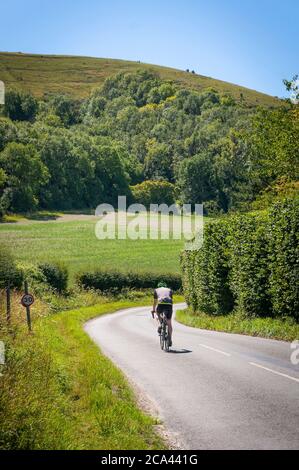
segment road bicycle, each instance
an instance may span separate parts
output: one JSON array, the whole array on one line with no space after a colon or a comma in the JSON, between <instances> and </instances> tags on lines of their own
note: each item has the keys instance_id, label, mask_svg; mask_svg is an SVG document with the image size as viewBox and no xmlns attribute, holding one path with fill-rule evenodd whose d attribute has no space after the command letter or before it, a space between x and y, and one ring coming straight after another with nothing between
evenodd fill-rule
<instances>
[{"instance_id":1,"label":"road bicycle","mask_svg":"<svg viewBox=\"0 0 299 470\"><path fill-rule=\"evenodd\" d=\"M169 344L169 340L168 327L166 314L163 310L160 316L160 331L159 329L160 345L161 349L167 352L168 352L170 347ZM152 315L154 319L154 314L152 311Z\"/></svg>"}]
</instances>

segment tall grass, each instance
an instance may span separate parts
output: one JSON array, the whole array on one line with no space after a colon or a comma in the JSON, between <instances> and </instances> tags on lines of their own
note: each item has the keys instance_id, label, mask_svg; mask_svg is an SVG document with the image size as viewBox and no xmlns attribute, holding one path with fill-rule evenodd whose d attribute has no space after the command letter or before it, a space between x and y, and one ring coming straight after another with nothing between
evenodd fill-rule
<instances>
[{"instance_id":1,"label":"tall grass","mask_svg":"<svg viewBox=\"0 0 299 470\"><path fill-rule=\"evenodd\" d=\"M188 326L210 330L221 331L231 333L236 333L266 338L270 338L279 340L292 341L299 338L299 324L294 321L296 320L289 318L280 319L266 318L245 318L244 316L236 314L222 315L210 315L203 313L194 313L189 309L176 312L176 319L180 322Z\"/></svg>"},{"instance_id":2,"label":"tall grass","mask_svg":"<svg viewBox=\"0 0 299 470\"><path fill-rule=\"evenodd\" d=\"M101 86L106 78L120 72L135 72L140 69L155 71L162 79L174 81L182 87L200 90L211 87L222 93L229 93L239 101L242 95L246 102L253 105L261 105L272 106L279 105L280 101L274 97L236 85L215 79L171 68L137 62L121 60L74 56L54 56L12 53L0 53L0 68L1 78L9 88L12 86L32 92L35 96L41 97L44 93L54 92L69 93L79 98L86 97L93 88Z\"/></svg>"},{"instance_id":3,"label":"tall grass","mask_svg":"<svg viewBox=\"0 0 299 470\"><path fill-rule=\"evenodd\" d=\"M137 304L129 301L109 302L103 300L103 303L90 307L67 311L36 319L33 334L28 334L24 325L14 323L9 331L4 325L3 317L1 323L1 338L6 344L6 362L2 369L0 396L0 449L142 449L161 448L166 447L154 429L155 420L138 409L132 391L123 375L98 349L83 330L83 325L86 320L95 316ZM148 303L149 299L143 298L138 304Z\"/></svg>"}]
</instances>

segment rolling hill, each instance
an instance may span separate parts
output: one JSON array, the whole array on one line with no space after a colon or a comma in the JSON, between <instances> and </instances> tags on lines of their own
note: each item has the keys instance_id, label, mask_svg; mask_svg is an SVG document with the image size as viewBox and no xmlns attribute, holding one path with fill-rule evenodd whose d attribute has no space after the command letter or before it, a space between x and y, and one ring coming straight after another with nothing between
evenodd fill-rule
<instances>
[{"instance_id":1,"label":"rolling hill","mask_svg":"<svg viewBox=\"0 0 299 470\"><path fill-rule=\"evenodd\" d=\"M68 93L80 98L86 97L92 89L101 85L106 78L119 72L134 72L139 69L152 70L158 73L162 79L170 80L183 87L198 90L208 87L212 87L221 93L229 93L239 101L242 97L250 105L276 106L281 103L279 99L244 87L196 74L171 68L130 61L88 57L28 54L18 53L0 52L0 78L5 84L8 89L13 88L26 90L39 97L48 92L59 92Z\"/></svg>"}]
</instances>

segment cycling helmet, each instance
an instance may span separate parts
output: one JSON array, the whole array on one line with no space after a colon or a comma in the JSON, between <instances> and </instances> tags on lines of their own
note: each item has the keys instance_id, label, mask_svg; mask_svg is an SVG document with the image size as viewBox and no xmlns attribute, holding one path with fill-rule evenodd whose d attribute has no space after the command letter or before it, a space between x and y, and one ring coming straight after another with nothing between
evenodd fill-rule
<instances>
[{"instance_id":1,"label":"cycling helmet","mask_svg":"<svg viewBox=\"0 0 299 470\"><path fill-rule=\"evenodd\" d=\"M167 285L165 281L161 281L159 282L157 287L159 288L163 287L167 287Z\"/></svg>"}]
</instances>

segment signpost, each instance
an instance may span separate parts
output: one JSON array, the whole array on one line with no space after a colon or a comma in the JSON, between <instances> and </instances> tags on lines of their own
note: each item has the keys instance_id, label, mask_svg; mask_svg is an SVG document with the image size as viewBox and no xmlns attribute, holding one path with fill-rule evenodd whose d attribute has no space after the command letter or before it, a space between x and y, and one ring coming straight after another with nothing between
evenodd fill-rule
<instances>
[{"instance_id":1,"label":"signpost","mask_svg":"<svg viewBox=\"0 0 299 470\"><path fill-rule=\"evenodd\" d=\"M11 313L11 305L10 288L10 284L9 282L6 288L6 315L7 323L10 323Z\"/></svg>"},{"instance_id":2,"label":"signpost","mask_svg":"<svg viewBox=\"0 0 299 470\"><path fill-rule=\"evenodd\" d=\"M26 309L27 322L29 331L33 330L32 329L31 325L30 306L34 303L34 299L33 295L28 292L28 284L26 280L24 283L24 287L25 293L22 297L21 302L22 304Z\"/></svg>"}]
</instances>

